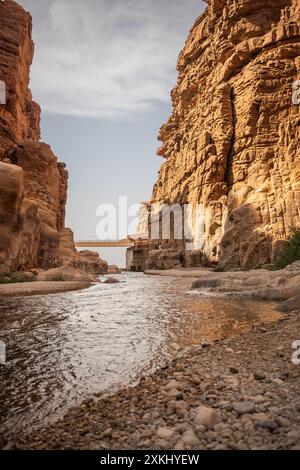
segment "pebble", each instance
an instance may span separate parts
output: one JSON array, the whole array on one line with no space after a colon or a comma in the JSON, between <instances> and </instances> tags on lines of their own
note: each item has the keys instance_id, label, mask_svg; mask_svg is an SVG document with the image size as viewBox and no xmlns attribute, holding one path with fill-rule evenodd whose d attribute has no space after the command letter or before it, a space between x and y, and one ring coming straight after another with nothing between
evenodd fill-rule
<instances>
[{"instance_id":1,"label":"pebble","mask_svg":"<svg viewBox=\"0 0 300 470\"><path fill-rule=\"evenodd\" d=\"M254 430L254 426L252 422L249 421L244 424L244 429L246 433L252 433Z\"/></svg>"},{"instance_id":2,"label":"pebble","mask_svg":"<svg viewBox=\"0 0 300 470\"><path fill-rule=\"evenodd\" d=\"M177 415L185 415L187 411L188 407L188 406L186 402L182 400L179 400L175 402L175 411Z\"/></svg>"},{"instance_id":3,"label":"pebble","mask_svg":"<svg viewBox=\"0 0 300 470\"><path fill-rule=\"evenodd\" d=\"M295 443L295 442L300 441L300 435L299 431L292 430L287 433L287 438L291 441Z\"/></svg>"},{"instance_id":4,"label":"pebble","mask_svg":"<svg viewBox=\"0 0 300 470\"><path fill-rule=\"evenodd\" d=\"M195 434L193 430L187 430L189 431L185 431L182 437L182 440L185 445L185 446L189 446L193 448L197 447L199 444L199 440Z\"/></svg>"},{"instance_id":5,"label":"pebble","mask_svg":"<svg viewBox=\"0 0 300 470\"><path fill-rule=\"evenodd\" d=\"M273 383L277 385L284 385L284 381L278 378L276 378L272 380L272 384Z\"/></svg>"},{"instance_id":6,"label":"pebble","mask_svg":"<svg viewBox=\"0 0 300 470\"><path fill-rule=\"evenodd\" d=\"M180 384L175 380L172 380L168 382L164 387L164 388L166 391L170 391L176 389L174 390L178 390Z\"/></svg>"},{"instance_id":7,"label":"pebble","mask_svg":"<svg viewBox=\"0 0 300 470\"><path fill-rule=\"evenodd\" d=\"M206 383L202 382L200 385L200 388L201 392L205 393L209 388L209 385Z\"/></svg>"},{"instance_id":8,"label":"pebble","mask_svg":"<svg viewBox=\"0 0 300 470\"><path fill-rule=\"evenodd\" d=\"M288 427L290 426L290 422L287 418L279 416L276 420L279 426L284 427Z\"/></svg>"},{"instance_id":9,"label":"pebble","mask_svg":"<svg viewBox=\"0 0 300 470\"><path fill-rule=\"evenodd\" d=\"M162 439L164 440L168 440L172 438L174 435L174 430L168 428L160 427L157 431L157 436Z\"/></svg>"},{"instance_id":10,"label":"pebble","mask_svg":"<svg viewBox=\"0 0 300 470\"><path fill-rule=\"evenodd\" d=\"M179 399L183 397L182 392L174 388L170 390L169 391L169 395L170 397L175 399Z\"/></svg>"},{"instance_id":11,"label":"pebble","mask_svg":"<svg viewBox=\"0 0 300 470\"><path fill-rule=\"evenodd\" d=\"M274 421L259 421L255 423L254 428L257 429L262 429L267 430L273 433L274 432L278 429L278 424Z\"/></svg>"},{"instance_id":12,"label":"pebble","mask_svg":"<svg viewBox=\"0 0 300 470\"><path fill-rule=\"evenodd\" d=\"M255 410L255 406L253 402L247 401L243 401L245 402L237 402L233 403L233 410L235 411L240 415L253 413Z\"/></svg>"},{"instance_id":13,"label":"pebble","mask_svg":"<svg viewBox=\"0 0 300 470\"><path fill-rule=\"evenodd\" d=\"M202 434L206 431L206 427L202 425L196 425L195 427L194 425L194 430L197 435Z\"/></svg>"},{"instance_id":14,"label":"pebble","mask_svg":"<svg viewBox=\"0 0 300 470\"><path fill-rule=\"evenodd\" d=\"M177 451L185 450L185 446L183 441L181 440L180 440L175 444L174 449L175 450L179 450Z\"/></svg>"},{"instance_id":15,"label":"pebble","mask_svg":"<svg viewBox=\"0 0 300 470\"><path fill-rule=\"evenodd\" d=\"M201 380L198 376L194 375L193 377L192 375L191 382L195 385L199 385L201 384Z\"/></svg>"},{"instance_id":16,"label":"pebble","mask_svg":"<svg viewBox=\"0 0 300 470\"><path fill-rule=\"evenodd\" d=\"M261 395L258 395L253 398L253 402L256 404L261 404L266 402L266 398L265 397Z\"/></svg>"},{"instance_id":17,"label":"pebble","mask_svg":"<svg viewBox=\"0 0 300 470\"><path fill-rule=\"evenodd\" d=\"M253 375L255 380L258 381L263 381L266 377L266 375L262 373L254 373Z\"/></svg>"},{"instance_id":18,"label":"pebble","mask_svg":"<svg viewBox=\"0 0 300 470\"><path fill-rule=\"evenodd\" d=\"M211 408L203 406L200 406L194 410L194 422L196 425L200 425L204 426L209 429L213 428L218 422L218 416L215 410Z\"/></svg>"}]
</instances>

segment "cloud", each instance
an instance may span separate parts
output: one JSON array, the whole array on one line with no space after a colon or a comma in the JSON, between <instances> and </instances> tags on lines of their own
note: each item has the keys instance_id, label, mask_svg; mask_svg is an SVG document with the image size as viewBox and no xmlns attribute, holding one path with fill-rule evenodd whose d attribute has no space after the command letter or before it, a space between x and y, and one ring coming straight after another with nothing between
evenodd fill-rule
<instances>
[{"instance_id":1,"label":"cloud","mask_svg":"<svg viewBox=\"0 0 300 470\"><path fill-rule=\"evenodd\" d=\"M46 112L70 115L117 119L132 118L151 109L159 102L169 102L170 90L176 82L177 75L175 70L178 53L183 46L189 29L198 15L203 11L203 2L198 0L18 0L33 16L33 34L36 45L35 57L31 75L31 86L34 97Z\"/></svg>"}]
</instances>

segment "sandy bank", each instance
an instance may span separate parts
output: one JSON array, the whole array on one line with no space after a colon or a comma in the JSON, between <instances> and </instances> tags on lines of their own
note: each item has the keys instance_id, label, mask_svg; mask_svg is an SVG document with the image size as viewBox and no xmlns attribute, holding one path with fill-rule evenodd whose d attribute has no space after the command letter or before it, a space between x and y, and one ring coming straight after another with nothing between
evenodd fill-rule
<instances>
[{"instance_id":1,"label":"sandy bank","mask_svg":"<svg viewBox=\"0 0 300 470\"><path fill-rule=\"evenodd\" d=\"M58 293L71 291L75 291L83 289L90 287L93 283L83 282L73 282L51 281L38 281L34 282L19 283L9 284L0 284L0 298L5 297L14 296L21 296L42 295Z\"/></svg>"},{"instance_id":2,"label":"sandy bank","mask_svg":"<svg viewBox=\"0 0 300 470\"><path fill-rule=\"evenodd\" d=\"M171 363L164 369L150 377L142 379L139 385L124 390L112 396L104 396L94 400L85 400L82 404L71 409L62 420L30 434L6 437L6 448L35 449L172 449L180 450L197 449L300 449L300 411L299 390L300 366L292 362L293 342L299 338L300 324L300 313L293 312L274 325L257 326L250 332L215 343L197 346Z\"/></svg>"}]
</instances>

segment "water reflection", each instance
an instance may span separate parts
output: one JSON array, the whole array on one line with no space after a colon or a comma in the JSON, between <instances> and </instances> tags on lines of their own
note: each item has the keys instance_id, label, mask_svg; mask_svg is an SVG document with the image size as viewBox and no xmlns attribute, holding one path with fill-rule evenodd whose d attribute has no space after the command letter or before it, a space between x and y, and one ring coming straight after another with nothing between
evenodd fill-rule
<instances>
[{"instance_id":1,"label":"water reflection","mask_svg":"<svg viewBox=\"0 0 300 470\"><path fill-rule=\"evenodd\" d=\"M208 340L215 339L245 331L254 323L261 321L275 321L280 315L274 311L272 305L239 300L202 298L185 295L191 284L191 279L144 276L140 274L127 273L120 275L121 283L113 285L101 284L81 292L53 295L0 300L0 337L7 345L7 366L0 366L0 402L1 428L4 433L8 429L13 432L53 420L63 415L70 406L97 393L126 384L134 383L141 375L158 367L166 360L176 355L178 350Z\"/></svg>"}]
</instances>

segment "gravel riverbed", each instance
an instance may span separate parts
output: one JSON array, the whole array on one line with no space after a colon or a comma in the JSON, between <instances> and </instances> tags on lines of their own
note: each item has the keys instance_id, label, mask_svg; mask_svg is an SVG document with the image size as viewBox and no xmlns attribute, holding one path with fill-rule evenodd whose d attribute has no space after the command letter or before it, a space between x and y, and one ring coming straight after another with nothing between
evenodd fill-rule
<instances>
[{"instance_id":1,"label":"gravel riverbed","mask_svg":"<svg viewBox=\"0 0 300 470\"><path fill-rule=\"evenodd\" d=\"M250 332L213 343L194 347L170 363L167 367L151 376L142 379L137 386L125 389L113 395L88 400L69 410L63 419L46 428L12 437L9 442L3 442L4 448L13 449L171 449L179 450L202 449L230 450L247 449L300 449L300 366L292 363L293 342L300 339L300 312L295 311L286 315L276 324L265 326L256 325Z\"/></svg>"}]
</instances>

